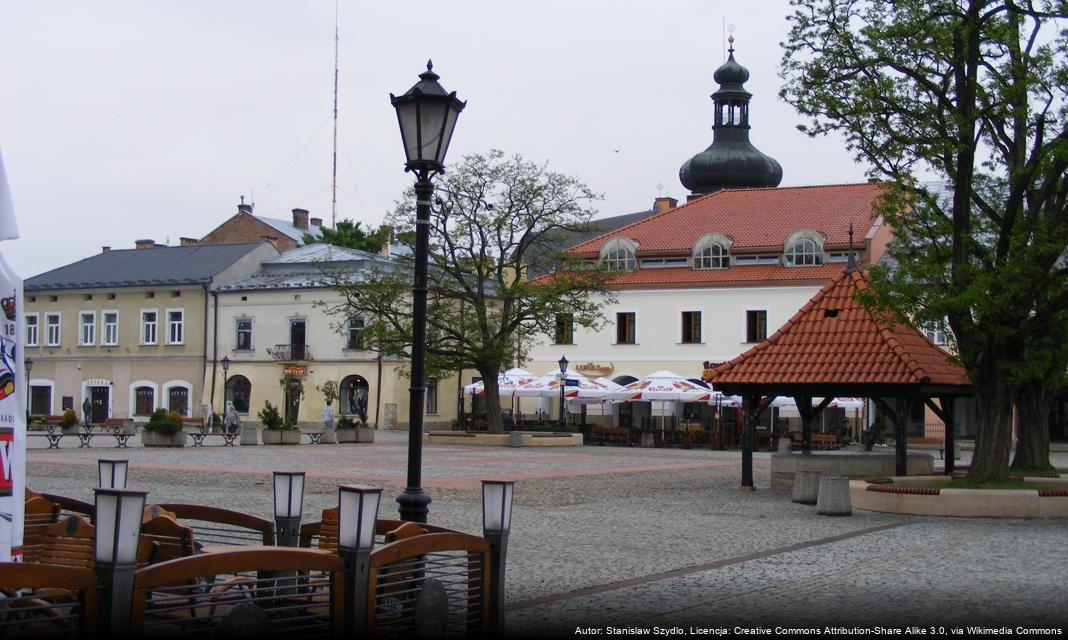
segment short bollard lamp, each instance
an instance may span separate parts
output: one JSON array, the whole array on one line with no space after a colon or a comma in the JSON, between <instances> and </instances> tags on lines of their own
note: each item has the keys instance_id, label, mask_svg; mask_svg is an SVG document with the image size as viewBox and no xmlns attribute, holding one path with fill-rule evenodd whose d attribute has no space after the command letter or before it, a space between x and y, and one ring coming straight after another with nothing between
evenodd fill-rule
<instances>
[{"instance_id":1,"label":"short bollard lamp","mask_svg":"<svg viewBox=\"0 0 1068 640\"><path fill-rule=\"evenodd\" d=\"M128 460L116 460L100 459L98 461L99 487L106 489L125 489L127 485Z\"/></svg>"},{"instance_id":2,"label":"short bollard lamp","mask_svg":"<svg viewBox=\"0 0 1068 640\"><path fill-rule=\"evenodd\" d=\"M492 590L492 598L490 604L490 634L499 637L504 637L504 618L503 609L505 589L505 572L508 537L510 532L514 481L504 481L482 480L483 529L485 538L489 544L491 566L489 567Z\"/></svg>"},{"instance_id":3,"label":"short bollard lamp","mask_svg":"<svg viewBox=\"0 0 1068 640\"><path fill-rule=\"evenodd\" d=\"M345 625L346 635L351 635L354 630L362 633L366 619L366 606L371 552L373 548L375 530L382 489L373 487L357 485L339 485L339 508L338 551L345 563L346 588L351 595L350 606L346 608Z\"/></svg>"},{"instance_id":4,"label":"short bollard lamp","mask_svg":"<svg viewBox=\"0 0 1068 640\"><path fill-rule=\"evenodd\" d=\"M415 173L416 219L412 305L413 321L410 366L408 463L406 487L397 500L401 520L426 523L431 499L421 487L421 454L424 402L426 387L425 366L430 219L433 190L432 175L443 172L445 158L458 117L466 103L458 99L455 92L448 92L438 83L439 77L432 69L432 62L428 61L426 71L419 75L420 81L400 96L389 95L396 111L406 158L405 170Z\"/></svg>"},{"instance_id":5,"label":"short bollard lamp","mask_svg":"<svg viewBox=\"0 0 1068 640\"><path fill-rule=\"evenodd\" d=\"M130 636L130 618L139 539L147 492L124 489L97 488L95 492L95 531L94 568L101 586L101 623L105 637L126 638Z\"/></svg>"},{"instance_id":6,"label":"short bollard lamp","mask_svg":"<svg viewBox=\"0 0 1068 640\"><path fill-rule=\"evenodd\" d=\"M275 471L273 475L274 493L274 508L277 546L295 547L299 545L300 522L302 517L305 477L305 472L289 472Z\"/></svg>"},{"instance_id":7,"label":"short bollard lamp","mask_svg":"<svg viewBox=\"0 0 1068 640\"><path fill-rule=\"evenodd\" d=\"M564 428L565 422L565 398L567 375L567 367L569 363L565 355L559 361L559 365L561 374L560 385L561 390L559 414L560 422L560 426Z\"/></svg>"}]
</instances>

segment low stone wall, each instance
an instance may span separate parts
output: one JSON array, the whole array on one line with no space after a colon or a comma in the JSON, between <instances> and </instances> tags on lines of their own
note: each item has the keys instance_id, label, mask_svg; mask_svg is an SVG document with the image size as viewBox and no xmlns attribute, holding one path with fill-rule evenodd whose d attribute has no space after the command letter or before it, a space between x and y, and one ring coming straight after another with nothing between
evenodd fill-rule
<instances>
[{"instance_id":1,"label":"low stone wall","mask_svg":"<svg viewBox=\"0 0 1068 640\"><path fill-rule=\"evenodd\" d=\"M515 431L501 434L487 433L476 433L453 431L426 432L423 437L424 443L431 444L444 444L486 446L557 447L564 446L582 446L583 442L582 434L574 433L520 432Z\"/></svg>"},{"instance_id":2,"label":"low stone wall","mask_svg":"<svg viewBox=\"0 0 1068 640\"><path fill-rule=\"evenodd\" d=\"M1030 518L1068 518L1068 497L1040 497L1038 491L1020 490L995 490L941 489L937 495L869 491L867 482L853 479L850 483L851 500L855 509L911 515L963 517ZM900 484L906 487L932 478L893 478L894 484ZM1055 480L1041 479L1044 486L1057 487L1068 487L1068 479ZM1026 479L1038 483L1040 479Z\"/></svg>"},{"instance_id":3,"label":"low stone wall","mask_svg":"<svg viewBox=\"0 0 1068 640\"><path fill-rule=\"evenodd\" d=\"M893 476L896 472L896 458L894 452L834 451L830 452L814 452L806 454L801 452L775 453L771 454L771 484L773 488L792 488L796 472L802 470L811 470L818 471L823 475L835 475L846 476L852 479L874 476ZM931 454L916 452L907 452L907 470L909 475L928 475L934 472L934 458Z\"/></svg>"}]
</instances>

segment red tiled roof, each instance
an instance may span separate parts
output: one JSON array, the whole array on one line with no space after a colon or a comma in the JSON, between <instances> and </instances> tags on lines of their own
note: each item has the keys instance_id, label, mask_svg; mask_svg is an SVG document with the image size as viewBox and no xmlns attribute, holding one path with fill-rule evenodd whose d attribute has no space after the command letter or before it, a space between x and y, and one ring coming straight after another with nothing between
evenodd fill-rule
<instances>
[{"instance_id":1,"label":"red tiled roof","mask_svg":"<svg viewBox=\"0 0 1068 640\"><path fill-rule=\"evenodd\" d=\"M832 263L817 266L803 267L788 267L780 265L736 265L726 269L712 269L696 270L689 267L654 268L639 269L621 274L612 280L613 285L628 289L653 288L673 288L729 286L737 284L749 285L760 284L776 285L788 282L799 284L822 284L841 271L844 266L840 263Z\"/></svg>"},{"instance_id":2,"label":"red tiled roof","mask_svg":"<svg viewBox=\"0 0 1068 640\"><path fill-rule=\"evenodd\" d=\"M858 271L840 274L825 286L771 337L730 361L708 372L708 380L715 384L923 384L958 386L971 386L963 367L952 362L944 351L930 343L923 334L912 328L882 322L856 302L855 293L868 287L867 279Z\"/></svg>"},{"instance_id":3,"label":"red tiled roof","mask_svg":"<svg viewBox=\"0 0 1068 640\"><path fill-rule=\"evenodd\" d=\"M847 245L850 222L854 225L857 240L861 242L874 223L872 207L883 189L879 184L860 183L853 184L751 189L726 189L700 198L680 207L647 218L572 247L569 251L592 257L597 255L606 240L617 237L626 237L639 243L637 255L672 253L689 253L697 239L709 232L719 233L733 239L732 251L761 248L780 250L788 237L800 229L813 229L825 235L827 244Z\"/></svg>"}]
</instances>

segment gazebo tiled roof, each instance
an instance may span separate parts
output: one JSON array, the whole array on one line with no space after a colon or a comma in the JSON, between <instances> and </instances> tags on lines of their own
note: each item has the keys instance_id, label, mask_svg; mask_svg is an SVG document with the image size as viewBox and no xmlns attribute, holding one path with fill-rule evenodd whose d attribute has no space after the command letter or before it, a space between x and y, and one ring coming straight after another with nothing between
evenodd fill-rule
<instances>
[{"instance_id":1,"label":"gazebo tiled roof","mask_svg":"<svg viewBox=\"0 0 1068 640\"><path fill-rule=\"evenodd\" d=\"M855 269L841 273L828 283L771 337L728 362L710 371L705 378L719 388L739 386L832 386L845 388L851 385L878 387L888 386L956 387L969 388L971 384L962 367L951 360L946 352L934 345L918 330L879 318L856 302L855 294L869 286L863 274Z\"/></svg>"}]
</instances>

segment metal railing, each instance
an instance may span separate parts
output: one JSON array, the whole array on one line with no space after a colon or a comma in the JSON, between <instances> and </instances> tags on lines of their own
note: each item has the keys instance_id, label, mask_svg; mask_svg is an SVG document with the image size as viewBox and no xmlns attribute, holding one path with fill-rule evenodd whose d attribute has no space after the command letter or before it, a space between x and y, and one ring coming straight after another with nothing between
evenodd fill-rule
<instances>
[{"instance_id":1,"label":"metal railing","mask_svg":"<svg viewBox=\"0 0 1068 640\"><path fill-rule=\"evenodd\" d=\"M267 347L268 354L277 361L288 361L292 362L301 361L310 361L312 358L309 345L305 344L280 344L273 347Z\"/></svg>"}]
</instances>

